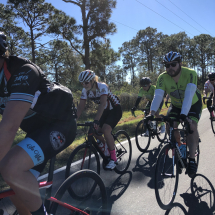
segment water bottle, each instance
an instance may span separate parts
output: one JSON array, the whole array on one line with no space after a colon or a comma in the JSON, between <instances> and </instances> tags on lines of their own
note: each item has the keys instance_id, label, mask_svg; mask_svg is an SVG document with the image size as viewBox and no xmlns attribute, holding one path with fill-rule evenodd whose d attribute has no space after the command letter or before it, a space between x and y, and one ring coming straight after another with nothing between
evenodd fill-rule
<instances>
[{"instance_id":1,"label":"water bottle","mask_svg":"<svg viewBox=\"0 0 215 215\"><path fill-rule=\"evenodd\" d=\"M182 158L186 159L186 144L182 143L181 146L179 146L180 151L182 155Z\"/></svg>"},{"instance_id":2,"label":"water bottle","mask_svg":"<svg viewBox=\"0 0 215 215\"><path fill-rule=\"evenodd\" d=\"M104 154L106 156L110 156L110 155L107 144L106 143L104 144L99 140L97 138L97 143L99 147Z\"/></svg>"}]
</instances>

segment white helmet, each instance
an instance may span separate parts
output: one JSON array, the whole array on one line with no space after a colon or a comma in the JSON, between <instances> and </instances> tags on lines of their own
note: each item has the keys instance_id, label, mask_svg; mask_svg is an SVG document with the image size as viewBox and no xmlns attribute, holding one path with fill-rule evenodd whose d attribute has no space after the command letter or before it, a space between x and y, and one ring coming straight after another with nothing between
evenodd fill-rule
<instances>
[{"instance_id":1,"label":"white helmet","mask_svg":"<svg viewBox=\"0 0 215 215\"><path fill-rule=\"evenodd\" d=\"M90 81L95 77L95 73L93 71L89 70L84 70L86 71L82 71L80 74L78 80L79 78L79 82L84 82L85 81L89 82Z\"/></svg>"}]
</instances>

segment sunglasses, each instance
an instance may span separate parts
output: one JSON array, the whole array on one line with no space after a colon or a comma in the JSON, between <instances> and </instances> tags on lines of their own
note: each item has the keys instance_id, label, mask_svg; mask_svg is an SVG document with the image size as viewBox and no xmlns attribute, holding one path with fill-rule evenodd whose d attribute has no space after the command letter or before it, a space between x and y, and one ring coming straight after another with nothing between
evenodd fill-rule
<instances>
[{"instance_id":1,"label":"sunglasses","mask_svg":"<svg viewBox=\"0 0 215 215\"><path fill-rule=\"evenodd\" d=\"M214 77L213 79L209 79L210 81L214 81L215 79Z\"/></svg>"},{"instance_id":2,"label":"sunglasses","mask_svg":"<svg viewBox=\"0 0 215 215\"><path fill-rule=\"evenodd\" d=\"M174 63L166 64L165 63L165 67L168 68L169 68L171 64L171 67L175 67L177 64L177 62L172 62Z\"/></svg>"},{"instance_id":3,"label":"sunglasses","mask_svg":"<svg viewBox=\"0 0 215 215\"><path fill-rule=\"evenodd\" d=\"M87 85L91 82L84 82L80 83L83 85Z\"/></svg>"}]
</instances>

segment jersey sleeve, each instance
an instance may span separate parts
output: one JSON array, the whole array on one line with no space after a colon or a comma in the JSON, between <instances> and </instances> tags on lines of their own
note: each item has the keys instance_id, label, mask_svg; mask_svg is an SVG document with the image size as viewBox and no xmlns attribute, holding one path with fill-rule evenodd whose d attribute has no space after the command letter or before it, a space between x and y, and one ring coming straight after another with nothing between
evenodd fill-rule
<instances>
[{"instance_id":1,"label":"jersey sleeve","mask_svg":"<svg viewBox=\"0 0 215 215\"><path fill-rule=\"evenodd\" d=\"M107 85L102 83L100 87L100 96L104 95L108 95L109 91L108 86Z\"/></svg>"},{"instance_id":2,"label":"jersey sleeve","mask_svg":"<svg viewBox=\"0 0 215 215\"><path fill-rule=\"evenodd\" d=\"M80 99L83 100L87 100L87 92L85 88L83 88L82 91Z\"/></svg>"},{"instance_id":3,"label":"jersey sleeve","mask_svg":"<svg viewBox=\"0 0 215 215\"><path fill-rule=\"evenodd\" d=\"M34 99L35 94L40 84L41 80L40 73L33 65L27 64L26 65L22 66L20 70L16 71L8 82L8 86L7 86L10 90L10 96L9 101L22 101L27 102L32 104Z\"/></svg>"},{"instance_id":4,"label":"jersey sleeve","mask_svg":"<svg viewBox=\"0 0 215 215\"><path fill-rule=\"evenodd\" d=\"M156 85L156 89L160 89L164 91L166 91L165 86L164 79L164 75L162 74L160 75L159 75Z\"/></svg>"},{"instance_id":5,"label":"jersey sleeve","mask_svg":"<svg viewBox=\"0 0 215 215\"><path fill-rule=\"evenodd\" d=\"M138 97L143 97L143 88L141 87L138 94Z\"/></svg>"}]
</instances>

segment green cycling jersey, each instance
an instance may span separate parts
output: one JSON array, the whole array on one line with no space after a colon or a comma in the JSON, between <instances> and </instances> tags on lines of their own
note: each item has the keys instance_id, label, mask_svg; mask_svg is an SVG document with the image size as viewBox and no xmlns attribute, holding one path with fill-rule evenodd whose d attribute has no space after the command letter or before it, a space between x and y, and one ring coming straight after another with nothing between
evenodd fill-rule
<instances>
[{"instance_id":1,"label":"green cycling jersey","mask_svg":"<svg viewBox=\"0 0 215 215\"><path fill-rule=\"evenodd\" d=\"M185 90L187 86L187 84L192 83L196 85L197 87L197 74L195 70L190 69L186 67L181 67L181 74L177 84L171 76L167 74L167 72L162 73L158 78L157 82L156 89L160 89L166 92L170 96L171 100L171 102L175 107L182 108L182 106L185 94ZM197 95L199 93L200 93L198 89L197 89L193 97L192 101L192 105L196 103L199 99Z\"/></svg>"},{"instance_id":2,"label":"green cycling jersey","mask_svg":"<svg viewBox=\"0 0 215 215\"><path fill-rule=\"evenodd\" d=\"M153 85L151 85L149 89L148 90L148 91L145 90L141 87L138 94L138 97L142 97L145 96L147 100L151 102L153 100L156 87Z\"/></svg>"}]
</instances>

